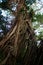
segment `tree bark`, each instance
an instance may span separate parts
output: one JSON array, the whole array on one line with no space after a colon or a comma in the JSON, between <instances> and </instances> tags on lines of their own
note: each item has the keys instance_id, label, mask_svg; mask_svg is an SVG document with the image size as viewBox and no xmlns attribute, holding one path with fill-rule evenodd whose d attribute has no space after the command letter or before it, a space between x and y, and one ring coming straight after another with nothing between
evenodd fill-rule
<instances>
[{"instance_id":1,"label":"tree bark","mask_svg":"<svg viewBox=\"0 0 43 65\"><path fill-rule=\"evenodd\" d=\"M30 65L31 65L30 62L33 61L35 56L36 56L36 51L37 49L35 41L34 33L32 28L31 25L31 20L27 12L26 5L25 6L25 1L23 0L13 0L18 3L16 14L16 16L15 14L16 18L14 22L14 26L13 24L12 28L8 33L3 39L4 40L0 41L0 47L1 47L6 58L3 59L1 63L1 65L18 65L19 64L24 65L28 65L28 61ZM11 3L12 0L9 2ZM22 10L23 8L23 12ZM15 23L16 21L16 25ZM34 53L35 55L33 55ZM14 11L14 13L15 13L15 12ZM8 55L7 56L7 54L8 54ZM32 57L32 60L31 59Z\"/></svg>"}]
</instances>

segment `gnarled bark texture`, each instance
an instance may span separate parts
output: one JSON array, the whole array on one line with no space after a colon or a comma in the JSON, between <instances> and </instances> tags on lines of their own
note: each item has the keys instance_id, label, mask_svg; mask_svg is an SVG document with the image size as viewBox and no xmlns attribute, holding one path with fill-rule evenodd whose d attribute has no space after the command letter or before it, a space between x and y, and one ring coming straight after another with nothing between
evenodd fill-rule
<instances>
[{"instance_id":1,"label":"gnarled bark texture","mask_svg":"<svg viewBox=\"0 0 43 65\"><path fill-rule=\"evenodd\" d=\"M0 65L35 65L35 64L37 57L37 49L35 41L34 33L31 26L31 17L30 19L28 12L27 14L26 4L25 6L25 1L23 0L13 0L14 2L18 3L17 10L18 11L12 13L16 16L15 22L14 20L14 24L11 29L8 33L3 39L4 40L0 41L0 50L3 50L1 52L4 52L2 53L3 55L3 56L0 62ZM9 0L9 3L11 3L12 0ZM8 5L10 6L10 4ZM23 8L23 12L22 10ZM15 15L15 13L16 13L16 14ZM40 60L39 59L39 61L40 61ZM36 65L37 65L37 64L36 63ZM39 64L38 63L38 65L39 65Z\"/></svg>"}]
</instances>

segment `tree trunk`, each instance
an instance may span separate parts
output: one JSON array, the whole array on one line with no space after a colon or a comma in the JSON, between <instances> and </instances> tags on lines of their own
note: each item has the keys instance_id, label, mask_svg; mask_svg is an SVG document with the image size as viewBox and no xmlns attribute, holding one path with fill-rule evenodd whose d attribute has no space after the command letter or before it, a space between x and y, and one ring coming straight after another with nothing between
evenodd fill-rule
<instances>
[{"instance_id":1,"label":"tree trunk","mask_svg":"<svg viewBox=\"0 0 43 65\"><path fill-rule=\"evenodd\" d=\"M35 63L34 56L36 58L36 54L37 49L35 41L34 33L32 28L31 25L31 20L27 12L26 5L25 6L25 1L23 0L14 0L14 1L18 3L16 14L17 15L13 14L17 17L16 18L14 22L14 26L13 24L12 28L8 33L3 39L4 40L0 41L0 50L2 50L3 54L4 57L0 63L0 65L20 65L18 64L23 65L33 65L29 63L31 63L32 61L32 64L34 60ZM11 2L13 0L10 1ZM15 12L14 11L14 13L15 13ZM15 25L15 23L16 23L16 24ZM34 55L34 54L35 54L35 55Z\"/></svg>"}]
</instances>

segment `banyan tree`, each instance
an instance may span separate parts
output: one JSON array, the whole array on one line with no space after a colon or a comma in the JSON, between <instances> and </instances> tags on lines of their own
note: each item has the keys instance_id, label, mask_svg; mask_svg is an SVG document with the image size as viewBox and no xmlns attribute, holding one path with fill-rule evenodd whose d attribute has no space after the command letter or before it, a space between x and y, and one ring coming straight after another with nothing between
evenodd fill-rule
<instances>
[{"instance_id":1,"label":"banyan tree","mask_svg":"<svg viewBox=\"0 0 43 65\"><path fill-rule=\"evenodd\" d=\"M33 32L31 21L32 23L32 14L34 14L34 12L30 13L32 12L28 13L27 11L27 7L25 3L25 0L7 0L9 1L5 2L6 4L3 3L3 5L1 5L3 9L6 9L4 10L9 9L12 11L13 16L15 16L15 18L13 18L10 30L9 30L6 35L5 33L3 37L0 41L0 65L42 65L43 64L42 61L43 57L42 59L43 56L43 51L42 50L43 44L42 47L41 46L39 50L37 46L36 43L37 45L36 41L34 31ZM13 6L13 4L15 6L15 10ZM43 42L43 41L41 42L42 44Z\"/></svg>"}]
</instances>

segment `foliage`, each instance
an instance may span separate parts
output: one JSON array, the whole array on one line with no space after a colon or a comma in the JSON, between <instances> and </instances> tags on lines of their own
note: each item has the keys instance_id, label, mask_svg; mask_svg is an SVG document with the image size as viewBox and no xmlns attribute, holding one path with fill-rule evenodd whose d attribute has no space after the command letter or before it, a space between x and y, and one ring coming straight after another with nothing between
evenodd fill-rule
<instances>
[{"instance_id":1,"label":"foliage","mask_svg":"<svg viewBox=\"0 0 43 65\"><path fill-rule=\"evenodd\" d=\"M7 4L8 4L8 0L2 0L2 2L0 2L0 38L1 36L0 41L2 37L3 39L4 34L5 36L6 34L9 30L10 29L11 21L14 17L12 19L12 13L8 7Z\"/></svg>"},{"instance_id":2,"label":"foliage","mask_svg":"<svg viewBox=\"0 0 43 65\"><path fill-rule=\"evenodd\" d=\"M9 8L7 6L8 0L2 0L1 4L0 2L0 7L4 9L5 9Z\"/></svg>"},{"instance_id":3,"label":"foliage","mask_svg":"<svg viewBox=\"0 0 43 65\"><path fill-rule=\"evenodd\" d=\"M43 14L41 15L42 14L39 14L35 15L32 21L34 22L32 22L33 28L36 32L35 31L36 39L39 40L43 39Z\"/></svg>"},{"instance_id":4,"label":"foliage","mask_svg":"<svg viewBox=\"0 0 43 65\"><path fill-rule=\"evenodd\" d=\"M31 5L37 1L35 0L26 0L26 4L28 5L29 3Z\"/></svg>"}]
</instances>

